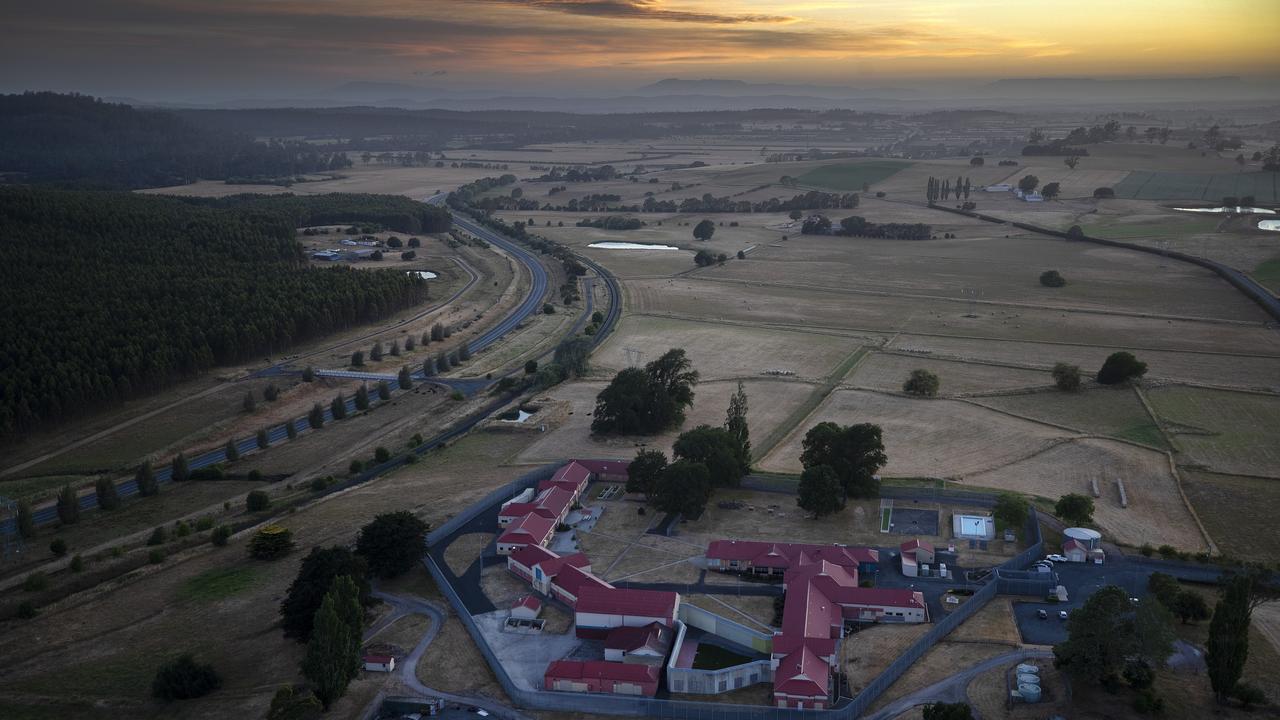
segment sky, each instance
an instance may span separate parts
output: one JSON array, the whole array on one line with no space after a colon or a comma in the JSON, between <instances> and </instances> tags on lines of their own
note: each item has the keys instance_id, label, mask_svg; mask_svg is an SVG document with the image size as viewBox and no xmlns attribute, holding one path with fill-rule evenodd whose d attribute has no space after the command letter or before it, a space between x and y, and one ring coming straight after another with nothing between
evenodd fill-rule
<instances>
[{"instance_id":1,"label":"sky","mask_svg":"<svg viewBox=\"0 0 1280 720\"><path fill-rule=\"evenodd\" d=\"M177 99L311 95L353 81L400 83L449 91L618 94L661 78L727 78L754 81L870 87L954 79L1028 77L1279 76L1280 0L1078 0L1068 3L973 0L891 0L771 2L741 0L0 0L6 31L0 50L0 90L50 89L106 95Z\"/></svg>"}]
</instances>

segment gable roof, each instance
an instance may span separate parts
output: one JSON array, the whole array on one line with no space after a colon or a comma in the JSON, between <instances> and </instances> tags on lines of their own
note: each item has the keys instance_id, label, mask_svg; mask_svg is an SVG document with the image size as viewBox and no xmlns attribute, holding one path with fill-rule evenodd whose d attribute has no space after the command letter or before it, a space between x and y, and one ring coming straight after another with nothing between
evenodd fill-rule
<instances>
[{"instance_id":1,"label":"gable roof","mask_svg":"<svg viewBox=\"0 0 1280 720\"><path fill-rule=\"evenodd\" d=\"M535 514L528 514L512 524L498 539L498 543L503 544L523 543L534 544L539 544L549 536L556 524L554 519L545 517Z\"/></svg>"},{"instance_id":2,"label":"gable roof","mask_svg":"<svg viewBox=\"0 0 1280 720\"><path fill-rule=\"evenodd\" d=\"M628 588L600 587L583 587L581 592L577 593L578 599L575 610L579 612L613 615L660 618L674 618L679 596L673 591L642 590Z\"/></svg>"},{"instance_id":3,"label":"gable roof","mask_svg":"<svg viewBox=\"0 0 1280 720\"><path fill-rule=\"evenodd\" d=\"M792 696L807 697L827 697L829 693L829 665L807 645L789 654L780 661L774 677L774 692Z\"/></svg>"},{"instance_id":4,"label":"gable roof","mask_svg":"<svg viewBox=\"0 0 1280 720\"><path fill-rule=\"evenodd\" d=\"M707 559L749 561L755 566L778 568L786 568L793 565L824 560L843 566L855 566L861 563L874 563L879 561L879 551L871 548L830 544L779 543L741 540L716 540L709 544L706 554Z\"/></svg>"},{"instance_id":5,"label":"gable roof","mask_svg":"<svg viewBox=\"0 0 1280 720\"><path fill-rule=\"evenodd\" d=\"M578 599L576 607L581 607L581 597L583 592L588 589L612 589L612 585L590 573L575 566L564 565L553 579L553 584Z\"/></svg>"},{"instance_id":6,"label":"gable roof","mask_svg":"<svg viewBox=\"0 0 1280 720\"><path fill-rule=\"evenodd\" d=\"M643 626L622 626L610 630L604 641L604 648L609 649L620 650L624 652L634 652L641 649L648 648L656 653L665 651L666 637L671 631L665 626L657 622L653 622Z\"/></svg>"},{"instance_id":7,"label":"gable roof","mask_svg":"<svg viewBox=\"0 0 1280 720\"><path fill-rule=\"evenodd\" d=\"M537 610L541 608L542 604L539 599L531 595L526 595L517 599L516 602L512 605L512 609L519 608L526 608L532 610Z\"/></svg>"},{"instance_id":8,"label":"gable roof","mask_svg":"<svg viewBox=\"0 0 1280 720\"><path fill-rule=\"evenodd\" d=\"M559 559L560 556L554 552L539 545L527 545L512 552L508 557L523 566L533 569L534 566L547 560L555 559Z\"/></svg>"},{"instance_id":9,"label":"gable roof","mask_svg":"<svg viewBox=\"0 0 1280 720\"><path fill-rule=\"evenodd\" d=\"M916 538L903 543L900 546L900 551L904 553L909 552L913 552L918 549L923 549L929 552L934 552L934 546L929 542Z\"/></svg>"}]
</instances>

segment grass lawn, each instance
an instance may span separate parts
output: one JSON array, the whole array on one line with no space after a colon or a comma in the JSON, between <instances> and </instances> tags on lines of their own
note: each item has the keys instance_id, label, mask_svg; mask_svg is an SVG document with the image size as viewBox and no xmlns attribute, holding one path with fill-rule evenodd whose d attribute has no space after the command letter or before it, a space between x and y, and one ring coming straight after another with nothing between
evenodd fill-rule
<instances>
[{"instance_id":1,"label":"grass lawn","mask_svg":"<svg viewBox=\"0 0 1280 720\"><path fill-rule=\"evenodd\" d=\"M842 191L857 191L862 189L864 184L874 184L887 179L913 163L884 160L836 164L816 168L798 177L798 183Z\"/></svg>"},{"instance_id":2,"label":"grass lawn","mask_svg":"<svg viewBox=\"0 0 1280 720\"><path fill-rule=\"evenodd\" d=\"M736 653L718 646L707 644L699 644L693 663L693 669L716 670L735 666L750 662L752 658Z\"/></svg>"},{"instance_id":3,"label":"grass lawn","mask_svg":"<svg viewBox=\"0 0 1280 720\"><path fill-rule=\"evenodd\" d=\"M1259 264L1250 274L1256 281L1274 293L1280 293L1280 257L1270 259Z\"/></svg>"},{"instance_id":4,"label":"grass lawn","mask_svg":"<svg viewBox=\"0 0 1280 720\"><path fill-rule=\"evenodd\" d=\"M259 580L258 568L253 565L241 565L232 567L220 567L211 569L186 580L181 587L179 595L181 599L202 602L214 602L234 596L255 586Z\"/></svg>"}]
</instances>

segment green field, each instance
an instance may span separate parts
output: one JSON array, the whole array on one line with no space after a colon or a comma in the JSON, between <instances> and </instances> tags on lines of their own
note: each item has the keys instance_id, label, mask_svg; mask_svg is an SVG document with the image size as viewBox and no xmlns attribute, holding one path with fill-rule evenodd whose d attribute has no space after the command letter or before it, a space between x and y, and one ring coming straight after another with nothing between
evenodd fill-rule
<instances>
[{"instance_id":1,"label":"green field","mask_svg":"<svg viewBox=\"0 0 1280 720\"><path fill-rule=\"evenodd\" d=\"M1222 219L1221 217L1197 217L1189 215L1181 218L1169 218L1147 222L1121 222L1119 218L1099 218L1085 228L1089 235L1106 239L1124 239L1151 236L1178 236L1202 234L1215 232Z\"/></svg>"},{"instance_id":2,"label":"green field","mask_svg":"<svg viewBox=\"0 0 1280 720\"><path fill-rule=\"evenodd\" d=\"M1154 410L1175 433L1173 441L1180 452L1179 463L1202 465L1219 472L1247 475L1280 476L1280 446L1276 442L1276 429L1280 427L1280 396L1237 392L1180 386L1168 386L1149 389L1147 396Z\"/></svg>"},{"instance_id":3,"label":"green field","mask_svg":"<svg viewBox=\"0 0 1280 720\"><path fill-rule=\"evenodd\" d=\"M179 594L183 599L201 602L212 602L228 598L250 589L258 583L258 569L252 565L241 565L228 568L216 568L187 579L182 586Z\"/></svg>"},{"instance_id":4,"label":"green field","mask_svg":"<svg viewBox=\"0 0 1280 720\"><path fill-rule=\"evenodd\" d=\"M1193 200L1217 203L1227 196L1239 197L1252 195L1258 203L1274 203L1280 200L1280 173L1259 172L1214 174L1135 171L1114 187L1117 198L1152 200Z\"/></svg>"},{"instance_id":5,"label":"green field","mask_svg":"<svg viewBox=\"0 0 1280 720\"><path fill-rule=\"evenodd\" d=\"M1270 562L1273 558L1273 549L1257 540L1274 534L1274 509L1280 506L1280 481L1182 470L1183 488L1209 534L1224 553L1247 560Z\"/></svg>"},{"instance_id":6,"label":"green field","mask_svg":"<svg viewBox=\"0 0 1280 720\"><path fill-rule=\"evenodd\" d=\"M1280 293L1280 256L1260 263L1250 274L1256 281L1274 293Z\"/></svg>"},{"instance_id":7,"label":"green field","mask_svg":"<svg viewBox=\"0 0 1280 720\"><path fill-rule=\"evenodd\" d=\"M1167 449L1168 445L1131 387L1093 387L1076 393L1055 392L980 398L979 403L985 406L1033 419L1073 428L1080 431L1099 434L1140 443L1160 449Z\"/></svg>"},{"instance_id":8,"label":"green field","mask_svg":"<svg viewBox=\"0 0 1280 720\"><path fill-rule=\"evenodd\" d=\"M861 191L864 184L873 184L884 181L913 163L885 160L869 161L828 165L816 168L796 178L800 184L841 191Z\"/></svg>"}]
</instances>

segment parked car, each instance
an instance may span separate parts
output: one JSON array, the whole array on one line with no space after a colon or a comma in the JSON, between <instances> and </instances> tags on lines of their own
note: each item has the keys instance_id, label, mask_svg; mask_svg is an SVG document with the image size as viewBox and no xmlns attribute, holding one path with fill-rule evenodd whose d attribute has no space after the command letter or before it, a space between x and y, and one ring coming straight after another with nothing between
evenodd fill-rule
<instances>
[{"instance_id":1,"label":"parked car","mask_svg":"<svg viewBox=\"0 0 1280 720\"><path fill-rule=\"evenodd\" d=\"M1060 620L1064 621L1068 619L1068 612L1064 610L1060 610L1058 614Z\"/></svg>"},{"instance_id":2,"label":"parked car","mask_svg":"<svg viewBox=\"0 0 1280 720\"><path fill-rule=\"evenodd\" d=\"M1045 609L1037 609L1037 617L1042 620L1047 619L1049 615Z\"/></svg>"},{"instance_id":3,"label":"parked car","mask_svg":"<svg viewBox=\"0 0 1280 720\"><path fill-rule=\"evenodd\" d=\"M1052 562L1068 562L1068 560L1065 556L1058 554L1049 554L1045 559Z\"/></svg>"}]
</instances>

